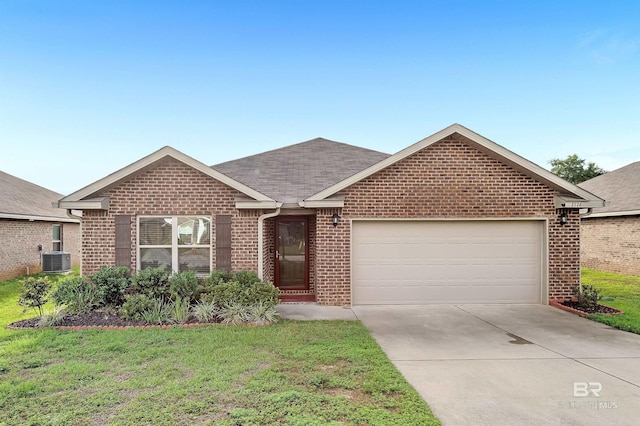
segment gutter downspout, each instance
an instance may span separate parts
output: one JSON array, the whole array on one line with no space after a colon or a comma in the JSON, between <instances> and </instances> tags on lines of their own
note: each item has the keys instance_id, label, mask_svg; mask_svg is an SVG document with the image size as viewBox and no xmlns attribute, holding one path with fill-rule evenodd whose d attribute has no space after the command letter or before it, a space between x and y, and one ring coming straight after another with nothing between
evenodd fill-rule
<instances>
[{"instance_id":1,"label":"gutter downspout","mask_svg":"<svg viewBox=\"0 0 640 426\"><path fill-rule=\"evenodd\" d=\"M281 209L279 205L275 212L263 214L258 219L258 275L261 281L264 277L264 270L263 272L264 263L263 240L264 240L263 235L264 220L270 218L274 217L279 215Z\"/></svg>"},{"instance_id":2,"label":"gutter downspout","mask_svg":"<svg viewBox=\"0 0 640 426\"><path fill-rule=\"evenodd\" d=\"M67 216L73 219L75 219L79 220L79 236L80 248L79 246L80 254L80 274L82 277L82 264L83 266L82 257L82 216L78 216L73 214L71 209L67 209L66 212Z\"/></svg>"},{"instance_id":3,"label":"gutter downspout","mask_svg":"<svg viewBox=\"0 0 640 426\"><path fill-rule=\"evenodd\" d=\"M591 208L587 208L587 211L584 213L580 213L579 216L581 218L586 217L592 214L593 213L593 209Z\"/></svg>"}]
</instances>

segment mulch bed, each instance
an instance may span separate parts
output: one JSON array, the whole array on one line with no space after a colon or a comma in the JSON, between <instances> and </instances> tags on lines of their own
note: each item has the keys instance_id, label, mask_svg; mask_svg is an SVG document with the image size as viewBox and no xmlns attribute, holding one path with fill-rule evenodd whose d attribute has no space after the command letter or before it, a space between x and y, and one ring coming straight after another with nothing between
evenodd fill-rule
<instances>
[{"instance_id":1,"label":"mulch bed","mask_svg":"<svg viewBox=\"0 0 640 426\"><path fill-rule=\"evenodd\" d=\"M578 302L572 301L563 301L562 304L573 309L579 310L588 314L595 314L599 313L604 314L617 314L621 312L616 309L606 306L598 304L585 306L580 305Z\"/></svg>"},{"instance_id":2,"label":"mulch bed","mask_svg":"<svg viewBox=\"0 0 640 426\"><path fill-rule=\"evenodd\" d=\"M142 320L125 320L121 318L117 314L103 311L92 311L88 313L73 315L66 315L57 327L99 327L104 328L109 327L137 327L150 326ZM23 329L36 328L39 318L35 317L19 321L9 324L9 328ZM186 324L201 324L195 318L190 317Z\"/></svg>"},{"instance_id":3,"label":"mulch bed","mask_svg":"<svg viewBox=\"0 0 640 426\"><path fill-rule=\"evenodd\" d=\"M585 316L598 313L608 315L622 314L624 312L608 306L598 304L590 305L581 305L574 300L550 300L550 305L558 308L581 316Z\"/></svg>"}]
</instances>

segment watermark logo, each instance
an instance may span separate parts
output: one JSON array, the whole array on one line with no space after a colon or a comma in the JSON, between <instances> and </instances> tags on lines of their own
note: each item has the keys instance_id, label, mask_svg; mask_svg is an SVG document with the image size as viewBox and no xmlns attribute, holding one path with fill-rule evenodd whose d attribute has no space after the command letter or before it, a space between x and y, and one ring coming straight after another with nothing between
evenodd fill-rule
<instances>
[{"instance_id":1,"label":"watermark logo","mask_svg":"<svg viewBox=\"0 0 640 426\"><path fill-rule=\"evenodd\" d=\"M602 384L599 382L573 382L573 397L587 397L591 394L596 397L600 397L600 394L603 388Z\"/></svg>"}]
</instances>

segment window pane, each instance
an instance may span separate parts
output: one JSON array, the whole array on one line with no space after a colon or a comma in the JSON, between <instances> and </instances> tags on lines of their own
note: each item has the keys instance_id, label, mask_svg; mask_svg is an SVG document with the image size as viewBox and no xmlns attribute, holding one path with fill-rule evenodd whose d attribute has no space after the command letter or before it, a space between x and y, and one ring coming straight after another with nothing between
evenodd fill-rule
<instances>
[{"instance_id":1,"label":"window pane","mask_svg":"<svg viewBox=\"0 0 640 426\"><path fill-rule=\"evenodd\" d=\"M55 241L60 241L61 239L61 226L59 225L53 225L53 234L52 240Z\"/></svg>"},{"instance_id":2,"label":"window pane","mask_svg":"<svg viewBox=\"0 0 640 426\"><path fill-rule=\"evenodd\" d=\"M139 245L171 245L172 242L171 238L172 230L172 218L140 218L140 228Z\"/></svg>"},{"instance_id":3,"label":"window pane","mask_svg":"<svg viewBox=\"0 0 640 426\"><path fill-rule=\"evenodd\" d=\"M171 248L140 248L140 263L141 269L154 268L160 268L165 269L168 273L172 272L171 263L172 265L172 252Z\"/></svg>"},{"instance_id":4,"label":"window pane","mask_svg":"<svg viewBox=\"0 0 640 426\"><path fill-rule=\"evenodd\" d=\"M53 251L62 251L62 247L60 242L53 242Z\"/></svg>"},{"instance_id":5,"label":"window pane","mask_svg":"<svg viewBox=\"0 0 640 426\"><path fill-rule=\"evenodd\" d=\"M210 272L210 250L207 248L179 248L178 255L179 253L179 271L195 271L196 273L209 274Z\"/></svg>"},{"instance_id":6,"label":"window pane","mask_svg":"<svg viewBox=\"0 0 640 426\"><path fill-rule=\"evenodd\" d=\"M178 245L189 245L193 244L198 245L210 245L210 219L205 217L178 217Z\"/></svg>"}]
</instances>

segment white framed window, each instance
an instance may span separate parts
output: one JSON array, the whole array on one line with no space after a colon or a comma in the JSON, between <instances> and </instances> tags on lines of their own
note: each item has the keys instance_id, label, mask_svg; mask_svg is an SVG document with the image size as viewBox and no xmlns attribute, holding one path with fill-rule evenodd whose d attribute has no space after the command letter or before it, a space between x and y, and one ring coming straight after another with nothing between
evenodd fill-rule
<instances>
[{"instance_id":1,"label":"white framed window","mask_svg":"<svg viewBox=\"0 0 640 426\"><path fill-rule=\"evenodd\" d=\"M137 264L138 270L149 268L161 268L169 272L193 271L200 275L208 275L211 270L211 217L203 216L139 216L138 221L138 249Z\"/></svg>"},{"instance_id":2,"label":"white framed window","mask_svg":"<svg viewBox=\"0 0 640 426\"><path fill-rule=\"evenodd\" d=\"M61 251L63 250L62 243L62 225L58 224L54 224L52 227L52 251Z\"/></svg>"}]
</instances>

